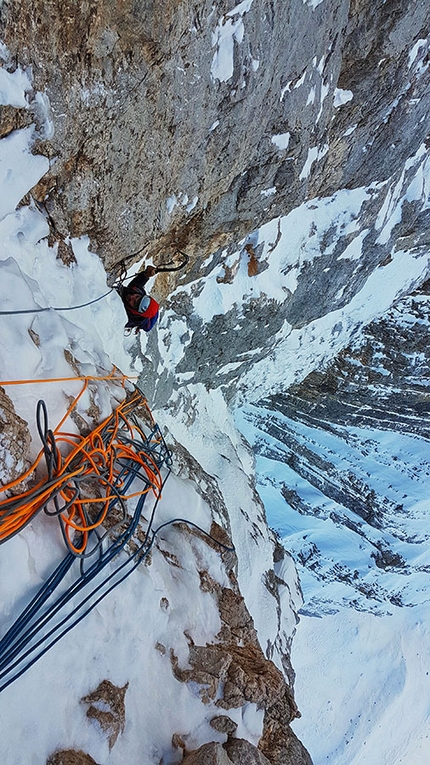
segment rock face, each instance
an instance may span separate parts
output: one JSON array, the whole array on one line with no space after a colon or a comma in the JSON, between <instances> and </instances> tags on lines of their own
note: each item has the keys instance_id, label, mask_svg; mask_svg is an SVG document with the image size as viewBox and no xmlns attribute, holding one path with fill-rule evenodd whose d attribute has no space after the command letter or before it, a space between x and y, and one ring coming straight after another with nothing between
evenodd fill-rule
<instances>
[{"instance_id":1,"label":"rock face","mask_svg":"<svg viewBox=\"0 0 430 765\"><path fill-rule=\"evenodd\" d=\"M103 680L94 691L81 699L81 702L89 706L86 712L87 718L96 720L108 738L109 750L113 747L118 737L124 730L126 713L124 699L128 687L128 683L122 687L118 687L114 685L108 680Z\"/></svg>"},{"instance_id":2,"label":"rock face","mask_svg":"<svg viewBox=\"0 0 430 765\"><path fill-rule=\"evenodd\" d=\"M428 567L421 560L422 548L428 541L426 510L416 498L427 485L429 473L425 449L428 438L429 380L429 330L430 304L429 285L427 281L422 287L400 301L380 319L374 321L322 371L311 373L303 382L267 399L254 409L249 409L247 417L256 424L256 451L268 459L285 465L283 481L274 481L292 517L314 517L316 530L309 542L309 534L297 534L290 547L300 568L308 571L320 585L308 600L306 610L312 614L331 613L339 604L330 597L330 583L341 584L342 602L361 610L381 614L390 613L393 607L412 606L420 602L424 579L428 579ZM344 553L341 559L325 544L324 534ZM321 599L317 593L325 588L325 595ZM374 481L379 470L383 479Z\"/></svg>"},{"instance_id":3,"label":"rock face","mask_svg":"<svg viewBox=\"0 0 430 765\"><path fill-rule=\"evenodd\" d=\"M234 762L237 765L270 765L269 760L247 741L243 739L235 739L224 746L218 743L213 742L204 745L197 750L189 753L184 757L183 761L184 765L229 765Z\"/></svg>"},{"instance_id":4,"label":"rock face","mask_svg":"<svg viewBox=\"0 0 430 765\"><path fill-rule=\"evenodd\" d=\"M50 170L32 190L32 197L46 209L53 239L61 241L61 257L68 260L67 236L87 235L109 271L125 258L136 261L144 254L162 263L177 246L191 254L189 271L172 277L159 277L156 286L164 307L159 333L149 336L147 351L134 349L144 365L140 383L159 407L191 426L199 421L200 391L218 388L226 399L268 400L258 424L290 452L288 466L346 505L341 520L368 539L377 571L404 566L399 552L376 532L400 509L345 472L339 477L334 466L288 427L277 427L276 414L294 420L297 401L302 404L304 422L329 408L333 427L347 417L363 423L362 405L373 407L372 419L385 420L401 410L408 432L416 432L418 417L428 408L427 393L415 382L413 396L398 390L399 373L406 380L410 361L396 349L386 350L382 374L374 347L388 349L392 318L369 329L368 343L353 346L358 311L354 302L373 274L386 274L387 307L405 292L404 282L393 283L391 264L405 259L411 273L407 288L418 287L426 278L428 243L428 169L430 150L427 116L429 91L428 3L375 0L295 0L275 3L271 0L163 0L159 3L106 0L3 0L0 32L9 51L6 67L31 66L35 92L27 96L39 129L35 150L50 158ZM200 755L187 753L188 762L245 762L308 765L309 757L288 726L297 714L291 686L270 658L273 646L260 646L238 590L218 588L202 573L202 588L213 587L223 623L217 644L197 645L190 640L187 666L171 651L171 667L178 680L199 684L203 701L215 703L224 713L250 702L264 709L263 734L256 752L235 738L224 720L225 747L212 741ZM372 603L399 602L400 593L346 569L331 562L329 574L348 582L355 597ZM96 705L104 701L96 692L85 700L110 737L119 735L124 723ZM28 125L28 109L8 107L1 115L1 135ZM364 382L379 383L381 374L392 379L385 408L362 392ZM405 348L412 340L425 368L429 365L424 333L403 326ZM319 550L305 544L297 552L299 561L325 573ZM303 497L285 482L282 496L302 513L313 512ZM345 345L345 326L352 347L323 374L317 369ZM217 505L216 481L206 464L202 483ZM52 762L89 762L81 752L73 761L66 750L53 755ZM216 311L205 311L205 290L209 284L218 301ZM425 301L413 296L408 304L411 324ZM264 583L269 593L279 586L274 570ZM228 301L229 289L238 285L239 299ZM293 237L302 225L303 237Z\"/></svg>"},{"instance_id":5,"label":"rock face","mask_svg":"<svg viewBox=\"0 0 430 765\"><path fill-rule=\"evenodd\" d=\"M233 0L161 2L154 13L153 4L94 0L80 4L51 0L44 3L6 0L2 7L2 36L13 56L12 62L32 66L35 88L47 91L55 133L42 139L39 148L53 159L51 170L33 193L45 202L60 233L89 236L108 266L145 245L156 257L175 241L197 258L248 233L264 221L288 212L309 197L330 195L340 187L352 188L378 181L398 182L405 162L425 140L428 129L425 117L428 80L425 39L430 15L426 3L378 2L371 0L327 0L317 5L299 0L275 4L266 0L250 0L236 5ZM379 249L369 261L374 242L368 238L369 268L382 258ZM408 213L409 228L417 215L412 204Z\"/></svg>"},{"instance_id":6,"label":"rock face","mask_svg":"<svg viewBox=\"0 0 430 765\"><path fill-rule=\"evenodd\" d=\"M211 720L212 727L221 732L227 733L226 754L220 745L214 745L189 755L189 763L211 764L234 762L261 765L269 762L273 765L310 765L311 761L308 754L291 729L289 724L300 714L295 703L292 688L286 681L281 671L263 654L252 620L245 603L238 590L233 568L229 569L231 588L223 588L212 579L207 571L200 572L201 587L204 592L211 592L217 601L222 625L215 644L197 645L189 638L188 668L182 669L173 649L170 653L173 674L177 680L199 686L203 703L215 702L216 706L227 711L243 707L247 704L256 704L258 709L264 710L263 731L257 749L247 742L234 738L236 725L225 714ZM250 753L244 754L248 745Z\"/></svg>"},{"instance_id":7,"label":"rock face","mask_svg":"<svg viewBox=\"0 0 430 765\"><path fill-rule=\"evenodd\" d=\"M89 755L80 750L75 750L69 749L56 752L48 758L46 765L98 765L94 759Z\"/></svg>"},{"instance_id":8,"label":"rock face","mask_svg":"<svg viewBox=\"0 0 430 765\"><path fill-rule=\"evenodd\" d=\"M21 476L30 463L28 455L30 443L30 434L26 422L16 414L13 403L5 392L4 388L0 387L0 467L1 475L4 476L4 483L8 483L15 480Z\"/></svg>"}]
</instances>

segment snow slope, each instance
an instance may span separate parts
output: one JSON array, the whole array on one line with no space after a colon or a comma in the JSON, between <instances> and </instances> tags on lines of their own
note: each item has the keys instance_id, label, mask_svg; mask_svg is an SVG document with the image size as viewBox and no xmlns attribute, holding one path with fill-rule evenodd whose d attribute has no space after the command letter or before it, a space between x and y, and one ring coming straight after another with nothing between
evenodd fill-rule
<instances>
[{"instance_id":1,"label":"snow slope","mask_svg":"<svg viewBox=\"0 0 430 765\"><path fill-rule=\"evenodd\" d=\"M331 433L292 423L256 406L237 413L238 425L258 453L259 490L270 521L295 556L306 600L292 658L297 674L297 700L303 716L295 727L319 765L425 763L430 687L423 657L428 653L427 550L421 546L426 528L428 479L421 440L406 438L389 442L386 433L339 427ZM253 487L253 457L238 433L222 394L225 383L252 401L285 388L334 356L361 326L382 313L398 297L422 281L428 269L428 251L393 248L388 263L368 274L350 300L344 284L337 308L297 327L281 317L270 355L255 336L241 348L221 340L231 353L220 366L218 390L208 390L191 350L200 330L219 316L231 316L238 334L249 320L243 309L256 298L272 301L277 313L286 297L296 291L300 275L314 261L327 257L350 263L351 281L360 269L365 235L356 220L375 188L341 190L327 198L308 201L286 216L270 222L249 237L264 267L251 281L243 248L224 255L223 263L210 262L205 277L179 287L172 298L190 302L192 322L172 309L163 312L157 334L160 353L156 379L176 375L167 407L157 409L156 418L222 488L223 504L202 499L190 475L169 478L159 510L159 522L183 515L208 530L213 518L230 530L239 557L238 580L264 649L279 667L296 627L294 611L302 601L290 557L275 571L283 583L279 594L281 610L263 582L272 564L273 541L264 519L264 508ZM189 650L185 630L197 642L214 641L221 625L212 594L201 590L199 572L203 566L221 586L228 586L219 552L171 527L164 531L149 566L143 566L23 676L0 695L0 718L4 734L0 747L3 762L39 762L57 748L73 745L109 765L135 761L175 763L182 753L171 746L172 730L182 735L190 750L208 740L224 740L208 724L218 707L202 705L197 688L174 679L169 657L171 647L185 667ZM123 342L123 306L114 291L80 310L62 311L108 293L104 269L84 238L70 241L76 262L66 266L47 242L48 227L44 215L32 205L14 208L49 167L48 159L30 154L36 129L29 127L0 140L0 176L3 186L0 226L1 310L50 308L40 313L0 316L0 380L57 378L108 373L114 364L131 376L155 340L144 338L137 354L133 339ZM1 548L2 619L11 620L63 555L63 548L56 524L41 516ZM286 446L268 424L289 432L300 453L311 445L319 456L329 453L338 474L356 470L376 494L389 487L387 525L381 533L353 516L351 510L284 465ZM382 244L388 242L407 200L428 208L429 155L422 149L406 163L403 181L388 189L375 225ZM79 700L107 676L120 687L128 682L126 727L112 751L98 725L89 721ZM68 398L77 394L82 383L73 381L6 388L18 414L30 423L33 458L40 448L35 435L34 412L38 398L45 398L53 426L62 418ZM104 417L124 392L100 381L79 401L78 412L85 418L95 404ZM13 75L3 69L0 84L3 103L29 104L29 75ZM227 28L231 38L214 40L215 60L224 46L238 43L251 1L238 4ZM251 705L236 711L239 734L255 742L261 733L261 713ZM405 569L380 571L374 557L382 544L405 562ZM390 512L408 496L408 519ZM215 67L213 77L226 77L229 71ZM229 268L234 278L222 281Z\"/></svg>"},{"instance_id":2,"label":"snow slope","mask_svg":"<svg viewBox=\"0 0 430 765\"><path fill-rule=\"evenodd\" d=\"M398 299L424 281L429 268L428 248L417 241L410 247L405 245L404 237L395 235L404 212L412 204L416 215L425 215L429 205L430 185L430 153L424 144L405 163L398 180L374 181L369 186L338 190L330 196L308 200L286 215L270 221L235 246L219 251L188 275L184 275L169 300L159 328L160 352L158 373L175 375L175 385L199 383L222 388L228 398L236 402L254 400L284 390L327 362L346 346L359 329L386 311ZM257 262L257 273L249 275L249 259L252 252Z\"/></svg>"},{"instance_id":3,"label":"snow slope","mask_svg":"<svg viewBox=\"0 0 430 765\"><path fill-rule=\"evenodd\" d=\"M172 744L172 733L178 733L190 751L208 741L225 741L226 735L209 727L210 718L220 713L213 700L203 705L199 684L178 682L172 671L171 650L181 666L187 668L190 641L203 645L214 642L222 624L214 594L201 588L202 571L223 588L231 587L219 549L213 549L200 539L173 525L161 531L150 559L143 564L33 666L0 693L1 761L8 765L18 762L42 762L57 749L74 748L87 752L98 762L115 765L126 762L173 763L182 760L182 750ZM14 209L25 193L43 176L49 165L47 158L31 154L31 146L38 133L32 127L12 133L0 142L0 177L3 181L0 226L1 309L0 320L0 381L35 380L33 384L4 386L18 415L29 422L32 459L41 449L35 425L35 406L40 397L47 402L50 427L55 427L82 386L76 375L102 376L111 373L113 363L127 375L136 375L127 349L135 340L123 336L125 313L119 297L107 287L105 270L97 256L89 251L87 238L67 240L76 261L67 265L58 256L58 244L48 246L48 226L43 214L32 204ZM209 427L188 428L188 439L180 421L175 434L196 444L215 440L203 453L211 475L219 468L226 490L228 511L232 511L232 532L241 561L240 579L250 596L250 608L261 631L260 640L281 668L283 651L289 642L296 623L294 611L301 601L295 569L289 556L277 568L284 592L276 600L262 582L262 574L273 565L273 542L249 477L252 457L231 424L218 441L210 429L215 423L217 405L227 424L229 417L223 400L206 400ZM0 564L2 631L6 630L66 553L56 519L40 514L24 530L1 545ZM156 512L157 525L181 516L209 532L214 516L228 532L229 517L202 498L192 474L170 475ZM126 717L121 735L112 750L101 727L86 716L86 705L79 702L105 679L122 688L129 682L125 697ZM92 381L75 410L91 426L94 409L101 420L125 394L120 384ZM263 713L253 702L228 712L238 725L237 735L257 744L262 732ZM30 79L26 74L1 71L1 101L29 106ZM216 453L222 446L229 456L217 455L217 464L211 464L206 455ZM69 418L63 428L77 433L75 421ZM164 422L175 429L175 419L165 412ZM68 311L68 307L80 305L102 297L91 305ZM245 577L252 558L253 577ZM42 382L50 378L73 378L54 382ZM238 504L238 481L240 485L240 510ZM2 481L8 481L6 466Z\"/></svg>"},{"instance_id":4,"label":"snow slope","mask_svg":"<svg viewBox=\"0 0 430 765\"><path fill-rule=\"evenodd\" d=\"M312 755L315 765L384 765L411 762L421 765L428 762L430 727L430 675L426 659L430 648L430 623L428 523L430 481L427 438L386 430L339 425L327 419L319 425L306 423L299 408L295 420L274 409L249 406L238 415L238 424L257 451L258 490L264 501L269 523L278 532L297 565L305 599L291 656L296 673L296 697L303 716L293 727Z\"/></svg>"}]
</instances>

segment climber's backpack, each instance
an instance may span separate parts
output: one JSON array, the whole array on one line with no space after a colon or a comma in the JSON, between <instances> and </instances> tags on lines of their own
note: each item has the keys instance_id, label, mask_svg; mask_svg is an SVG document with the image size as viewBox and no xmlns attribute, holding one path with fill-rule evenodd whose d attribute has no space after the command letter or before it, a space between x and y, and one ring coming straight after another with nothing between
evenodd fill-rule
<instances>
[{"instance_id":1,"label":"climber's backpack","mask_svg":"<svg viewBox=\"0 0 430 765\"><path fill-rule=\"evenodd\" d=\"M139 288L126 288L123 292L122 296L129 314L134 326L147 332L153 327L157 320L159 311L159 305L157 301L146 293L143 287Z\"/></svg>"}]
</instances>

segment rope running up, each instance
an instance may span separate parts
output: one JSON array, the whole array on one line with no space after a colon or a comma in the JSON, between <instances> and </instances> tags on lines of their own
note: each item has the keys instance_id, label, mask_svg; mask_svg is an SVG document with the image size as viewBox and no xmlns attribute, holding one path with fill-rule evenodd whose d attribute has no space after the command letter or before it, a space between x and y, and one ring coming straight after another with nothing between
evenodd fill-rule
<instances>
[{"instance_id":1,"label":"rope running up","mask_svg":"<svg viewBox=\"0 0 430 765\"><path fill-rule=\"evenodd\" d=\"M49 311L51 310L61 312L75 310L89 306L101 300L106 297L114 291L116 287L121 285L129 279L134 278L135 274L127 277L125 263L127 259L125 259L118 264L119 268L118 276L115 280L115 284L106 292L96 298L82 304L72 306L62 307L49 306L45 307L28 309L6 310L0 310L0 316L15 315L30 314ZM162 264L156 268L156 273L177 271L183 268L189 261L189 256L177 249L174 254L178 253L183 257L183 261L178 265L174 266L172 263ZM139 254L135 252L133 255ZM118 280L118 286L116 283Z\"/></svg>"},{"instance_id":2,"label":"rope running up","mask_svg":"<svg viewBox=\"0 0 430 765\"><path fill-rule=\"evenodd\" d=\"M10 311L0 311L0 315L11 315L28 314L48 311L52 310L57 311L68 311L77 309L85 307L97 302L106 297L112 292L113 292L114 288L112 288L105 293L92 300L85 303L73 306L63 307L47 307L28 309L21 309Z\"/></svg>"}]
</instances>

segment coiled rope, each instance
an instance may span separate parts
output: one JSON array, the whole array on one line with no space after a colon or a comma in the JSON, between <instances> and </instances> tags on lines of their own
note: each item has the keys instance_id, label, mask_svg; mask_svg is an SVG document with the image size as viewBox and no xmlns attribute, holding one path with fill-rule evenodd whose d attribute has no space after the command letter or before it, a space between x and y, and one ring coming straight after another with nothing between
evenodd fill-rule
<instances>
[{"instance_id":1,"label":"coiled rope","mask_svg":"<svg viewBox=\"0 0 430 765\"><path fill-rule=\"evenodd\" d=\"M149 554L160 531L171 524L184 523L197 529L226 552L235 550L218 540L196 524L184 518L174 518L154 528L155 512L171 468L171 454L141 392L137 389L102 423L89 436L62 433L60 429L92 379L119 380L124 386L126 378L114 369L110 375L97 378L84 378L84 385L53 432L49 429L46 405L41 399L37 406L37 424L43 447L35 462L24 475L29 477L45 456L48 477L17 497L11 497L0 503L0 528L5 540L21 529L43 508L47 514L57 516L68 551L66 555L0 641L0 692L18 678L91 611L110 592L129 576ZM150 494L154 499L144 531L141 523L143 506ZM65 579L78 559L80 572L69 586L64 587ZM133 413L137 405L143 408L145 423ZM71 449L65 458L60 451L61 442ZM17 486L22 477L3 488L4 492ZM138 499L131 513L126 501ZM139 490L131 486L136 480L141 484ZM120 554L124 549L127 553L125 559Z\"/></svg>"}]
</instances>

